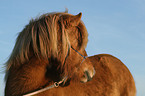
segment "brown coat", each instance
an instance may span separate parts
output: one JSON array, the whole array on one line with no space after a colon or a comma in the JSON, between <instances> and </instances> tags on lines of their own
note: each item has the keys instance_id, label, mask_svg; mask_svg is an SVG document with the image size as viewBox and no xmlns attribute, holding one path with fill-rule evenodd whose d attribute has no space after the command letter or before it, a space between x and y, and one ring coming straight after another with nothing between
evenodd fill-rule
<instances>
[{"instance_id":1,"label":"brown coat","mask_svg":"<svg viewBox=\"0 0 145 96\"><path fill-rule=\"evenodd\" d=\"M6 79L5 96L19 96L39 90L51 85L55 82L60 81L63 77L67 76L67 79L62 86L61 84L58 88L53 88L36 95L41 96L136 96L136 90L134 80L131 74L125 65L121 61L114 57L110 55L105 54L92 56L87 58L83 61L84 58L79 54L86 56L87 55L85 49L87 45L88 37L87 31L81 19L82 14L81 13L75 16L67 13L49 13L51 14L46 14L34 20L31 20L29 24L22 31L17 38L15 46L10 57L6 63Z\"/></svg>"}]
</instances>

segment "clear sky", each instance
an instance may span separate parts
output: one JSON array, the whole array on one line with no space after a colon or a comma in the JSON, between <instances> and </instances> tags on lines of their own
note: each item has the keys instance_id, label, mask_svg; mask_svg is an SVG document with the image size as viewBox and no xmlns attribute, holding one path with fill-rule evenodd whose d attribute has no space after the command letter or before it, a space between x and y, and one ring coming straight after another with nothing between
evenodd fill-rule
<instances>
[{"instance_id":1,"label":"clear sky","mask_svg":"<svg viewBox=\"0 0 145 96\"><path fill-rule=\"evenodd\" d=\"M0 96L3 96L4 84L4 75L3 70L4 72L3 64L7 59L11 53L14 46L17 35L31 19L41 15L41 14L49 12L61 12L65 11L65 8L68 8L70 13L75 15L82 11L83 14L82 19L86 25L89 35L89 40L87 48L87 52L89 56L97 54L106 53L111 54L122 60L129 69L133 75L135 79L137 90L137 96L145 96L145 59L145 0L8 0L0 0Z\"/></svg>"}]
</instances>

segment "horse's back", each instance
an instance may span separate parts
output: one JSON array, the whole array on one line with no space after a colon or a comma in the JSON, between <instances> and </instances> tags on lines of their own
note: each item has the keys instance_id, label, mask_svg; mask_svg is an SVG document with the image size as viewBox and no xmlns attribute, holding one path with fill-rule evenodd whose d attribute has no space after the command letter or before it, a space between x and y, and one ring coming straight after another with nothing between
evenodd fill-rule
<instances>
[{"instance_id":1,"label":"horse's back","mask_svg":"<svg viewBox=\"0 0 145 96\"><path fill-rule=\"evenodd\" d=\"M100 88L101 89L97 89L103 92L103 91L107 94L104 96L134 96L136 95L136 91L135 84L134 80L128 68L117 58L111 55L107 54L100 54L98 55L97 55L90 57L89 58L94 66L96 71L96 75L94 76L93 81L90 82L93 82L95 84L97 83ZM106 95L109 94L111 95Z\"/></svg>"},{"instance_id":2,"label":"horse's back","mask_svg":"<svg viewBox=\"0 0 145 96\"><path fill-rule=\"evenodd\" d=\"M91 81L84 83L83 83L76 81L71 80L69 85L68 86L55 88L48 90L46 92L39 94L38 95L38 96L42 96L50 94L48 95L51 96L135 96L136 94L136 92L134 80L130 72L126 66L118 59L117 58L110 55L105 54L102 54L98 55L92 56L88 58L90 60L94 67L96 71L95 75Z\"/></svg>"}]
</instances>

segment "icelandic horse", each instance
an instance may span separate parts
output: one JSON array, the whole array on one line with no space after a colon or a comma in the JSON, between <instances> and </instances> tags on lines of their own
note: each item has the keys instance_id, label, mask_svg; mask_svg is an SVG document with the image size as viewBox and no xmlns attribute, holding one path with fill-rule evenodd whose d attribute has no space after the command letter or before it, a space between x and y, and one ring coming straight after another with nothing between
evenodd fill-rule
<instances>
[{"instance_id":1,"label":"icelandic horse","mask_svg":"<svg viewBox=\"0 0 145 96\"><path fill-rule=\"evenodd\" d=\"M89 57L88 58L85 49L87 45L88 38L88 34L85 26L81 20L82 12L77 15L72 15L65 12L63 13L51 13L45 14L36 19L32 19L19 34L16 41L14 48L6 64L6 73L5 78L6 82L5 91L5 96L31 96L33 93L38 92L33 96L136 96L136 89L134 80L129 70L120 60L115 57L111 55L105 54L101 54ZM43 91L42 90L46 88L50 88Z\"/></svg>"}]
</instances>

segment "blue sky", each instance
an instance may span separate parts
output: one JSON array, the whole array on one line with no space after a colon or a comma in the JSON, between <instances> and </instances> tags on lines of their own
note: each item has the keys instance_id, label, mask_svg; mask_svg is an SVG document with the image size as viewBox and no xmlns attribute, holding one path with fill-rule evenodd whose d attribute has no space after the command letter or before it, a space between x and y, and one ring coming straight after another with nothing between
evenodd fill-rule
<instances>
[{"instance_id":1,"label":"blue sky","mask_svg":"<svg viewBox=\"0 0 145 96\"><path fill-rule=\"evenodd\" d=\"M69 13L73 14L77 14L81 11L83 14L82 19L86 25L89 35L89 40L87 48L87 52L89 56L97 54L106 53L111 54L122 60L129 69L134 76L137 88L137 96L144 96L145 94L145 65L145 0L36 0L8 0L10 1L4 0L0 0L0 96L3 96L4 85L4 81L3 64L9 56L14 46L17 35L31 19L41 15L41 14L49 12L63 12L67 8L69 9Z\"/></svg>"}]
</instances>

